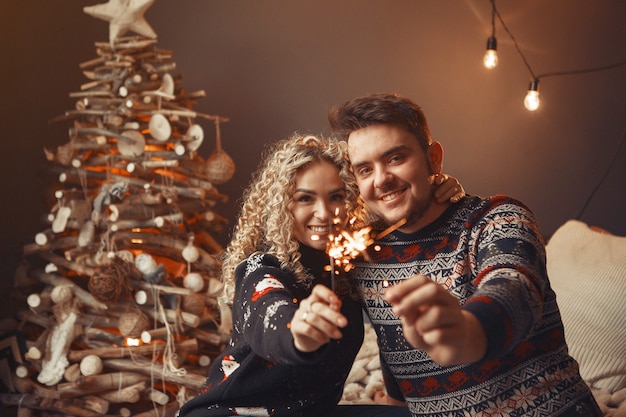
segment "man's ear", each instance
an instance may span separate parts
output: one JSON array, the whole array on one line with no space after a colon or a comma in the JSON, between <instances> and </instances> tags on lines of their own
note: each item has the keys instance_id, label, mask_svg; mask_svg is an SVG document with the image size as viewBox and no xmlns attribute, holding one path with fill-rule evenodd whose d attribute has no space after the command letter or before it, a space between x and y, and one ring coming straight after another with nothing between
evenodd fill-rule
<instances>
[{"instance_id":1,"label":"man's ear","mask_svg":"<svg viewBox=\"0 0 626 417\"><path fill-rule=\"evenodd\" d=\"M443 166L443 159L444 153L442 145L438 141L433 141L429 146L427 152L427 156L430 163L431 167L433 173L441 173Z\"/></svg>"}]
</instances>

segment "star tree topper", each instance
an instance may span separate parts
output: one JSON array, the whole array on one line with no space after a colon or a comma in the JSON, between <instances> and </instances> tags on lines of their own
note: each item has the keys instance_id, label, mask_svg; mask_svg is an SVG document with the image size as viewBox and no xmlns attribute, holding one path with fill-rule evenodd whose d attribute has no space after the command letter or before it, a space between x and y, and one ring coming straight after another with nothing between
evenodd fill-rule
<instances>
[{"instance_id":1,"label":"star tree topper","mask_svg":"<svg viewBox=\"0 0 626 417\"><path fill-rule=\"evenodd\" d=\"M109 36L109 40L112 46L115 41L129 31L132 31L144 36L151 38L156 38L156 34L143 16L147 9L153 4L155 0L110 0L107 3L84 7L84 12L94 17L110 22Z\"/></svg>"}]
</instances>

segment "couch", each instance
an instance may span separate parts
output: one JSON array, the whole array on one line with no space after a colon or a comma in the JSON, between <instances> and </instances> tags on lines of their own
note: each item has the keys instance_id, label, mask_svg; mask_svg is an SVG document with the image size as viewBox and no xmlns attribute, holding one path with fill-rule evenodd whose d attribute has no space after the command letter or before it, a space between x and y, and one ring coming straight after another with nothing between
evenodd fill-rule
<instances>
[{"instance_id":1,"label":"couch","mask_svg":"<svg viewBox=\"0 0 626 417\"><path fill-rule=\"evenodd\" d=\"M547 265L550 282L556 294L565 329L565 335L571 355L579 362L581 374L590 387L605 416L616 417L626 417L626 237L616 236L605 230L590 226L578 220L569 220L557 229L546 245ZM384 390L375 333L370 324L366 324L365 339L344 388L342 403L375 403L380 396L384 395Z\"/></svg>"}]
</instances>

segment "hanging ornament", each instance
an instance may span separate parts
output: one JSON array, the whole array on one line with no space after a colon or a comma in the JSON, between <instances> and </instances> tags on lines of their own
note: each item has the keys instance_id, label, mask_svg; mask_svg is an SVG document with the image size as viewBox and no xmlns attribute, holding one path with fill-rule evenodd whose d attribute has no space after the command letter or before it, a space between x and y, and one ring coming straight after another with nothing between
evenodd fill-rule
<instances>
[{"instance_id":1,"label":"hanging ornament","mask_svg":"<svg viewBox=\"0 0 626 417\"><path fill-rule=\"evenodd\" d=\"M168 120L164 115L160 113L155 113L151 118L149 124L149 128L151 136L155 139L160 142L164 142L168 140L171 136L172 130L171 126Z\"/></svg>"},{"instance_id":2,"label":"hanging ornament","mask_svg":"<svg viewBox=\"0 0 626 417\"><path fill-rule=\"evenodd\" d=\"M161 87L157 90L167 96L174 96L174 81L172 76L168 73L167 73L163 75Z\"/></svg>"},{"instance_id":3,"label":"hanging ornament","mask_svg":"<svg viewBox=\"0 0 626 417\"><path fill-rule=\"evenodd\" d=\"M215 120L216 132L216 147L212 154L207 159L205 167L205 172L210 181L216 184L223 184L231 179L235 170L235 164L228 154L223 151L221 145L220 121L217 117Z\"/></svg>"},{"instance_id":4,"label":"hanging ornament","mask_svg":"<svg viewBox=\"0 0 626 417\"><path fill-rule=\"evenodd\" d=\"M141 155L144 153L145 145L145 139L143 135L138 131L134 130L125 130L122 134L118 139L117 145L118 149L121 155L126 156L133 156L133 157Z\"/></svg>"},{"instance_id":5,"label":"hanging ornament","mask_svg":"<svg viewBox=\"0 0 626 417\"><path fill-rule=\"evenodd\" d=\"M184 277L183 282L183 286L191 291L196 292L201 291L204 287L204 280L200 274L195 272L191 272Z\"/></svg>"},{"instance_id":6,"label":"hanging ornament","mask_svg":"<svg viewBox=\"0 0 626 417\"><path fill-rule=\"evenodd\" d=\"M189 263L193 263L197 261L199 258L199 252L197 248L193 244L194 236L192 233L191 235L186 246L182 251L182 255L184 260Z\"/></svg>"},{"instance_id":7,"label":"hanging ornament","mask_svg":"<svg viewBox=\"0 0 626 417\"><path fill-rule=\"evenodd\" d=\"M187 149L192 152L198 150L202 143L204 138L204 133L203 129L200 125L196 124L192 124L188 129L183 139L183 140L187 141Z\"/></svg>"}]
</instances>

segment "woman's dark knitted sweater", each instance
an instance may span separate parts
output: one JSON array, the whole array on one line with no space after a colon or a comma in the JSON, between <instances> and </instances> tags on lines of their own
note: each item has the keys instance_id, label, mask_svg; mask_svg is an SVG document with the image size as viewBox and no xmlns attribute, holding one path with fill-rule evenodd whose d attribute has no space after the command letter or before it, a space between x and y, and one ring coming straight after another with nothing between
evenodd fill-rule
<instances>
[{"instance_id":1,"label":"woman's dark knitted sweater","mask_svg":"<svg viewBox=\"0 0 626 417\"><path fill-rule=\"evenodd\" d=\"M235 297L233 305L233 334L229 346L215 361L210 369L207 381L197 396L186 403L179 412L180 417L249 415L247 416L318 416L333 408L341 398L344 384L363 339L363 317L360 302L349 297L342 298L342 312L350 323L342 330L343 339L334 340L312 353L303 353L296 350L289 326L301 300L309 295L313 285L320 283L330 287L329 273L324 271L324 266L329 263L328 256L322 251L317 251L302 245L300 251L302 255L301 262L315 278L310 288L296 282L293 274L281 269L278 259L268 254L253 255L237 267Z\"/></svg>"}]
</instances>

